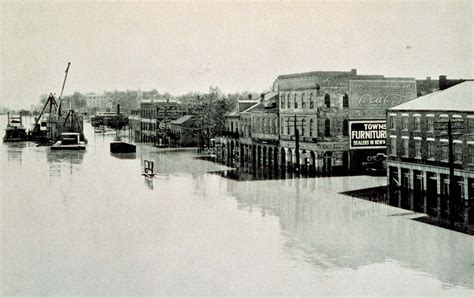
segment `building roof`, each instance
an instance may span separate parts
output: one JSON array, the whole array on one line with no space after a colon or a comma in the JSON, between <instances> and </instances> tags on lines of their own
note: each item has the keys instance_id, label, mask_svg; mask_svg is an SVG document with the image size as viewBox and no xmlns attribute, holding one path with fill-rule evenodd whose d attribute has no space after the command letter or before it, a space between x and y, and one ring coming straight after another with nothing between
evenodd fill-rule
<instances>
[{"instance_id":1,"label":"building roof","mask_svg":"<svg viewBox=\"0 0 474 298\"><path fill-rule=\"evenodd\" d=\"M184 116L183 116L175 120L171 121L172 124L177 124L179 125L184 123L188 121L193 118L193 115L186 115Z\"/></svg>"},{"instance_id":2,"label":"building roof","mask_svg":"<svg viewBox=\"0 0 474 298\"><path fill-rule=\"evenodd\" d=\"M467 81L442 91L438 91L412 100L410 101L394 107L388 110L415 110L438 111L467 111L474 112L474 81Z\"/></svg>"}]
</instances>

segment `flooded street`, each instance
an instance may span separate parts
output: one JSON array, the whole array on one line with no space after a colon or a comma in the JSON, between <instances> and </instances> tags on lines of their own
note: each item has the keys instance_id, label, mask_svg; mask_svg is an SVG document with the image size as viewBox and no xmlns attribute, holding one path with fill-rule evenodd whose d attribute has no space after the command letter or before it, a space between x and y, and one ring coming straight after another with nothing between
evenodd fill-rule
<instances>
[{"instance_id":1,"label":"flooded street","mask_svg":"<svg viewBox=\"0 0 474 298\"><path fill-rule=\"evenodd\" d=\"M212 162L194 158L198 155L194 151L173 152L138 144L136 158L119 158L110 154L108 145L115 135L94 135L91 125L87 123L84 131L89 142L85 152L52 152L49 147L38 147L33 143L4 143L0 145L1 251L1 295L428 295L474 296L474 237L411 220L413 212L346 196L342 192L386 184L386 178L365 176L249 181L237 181L209 173L231 169ZM141 175L144 160L154 161L156 177L150 180ZM5 128L6 117L1 116L0 127Z\"/></svg>"}]
</instances>

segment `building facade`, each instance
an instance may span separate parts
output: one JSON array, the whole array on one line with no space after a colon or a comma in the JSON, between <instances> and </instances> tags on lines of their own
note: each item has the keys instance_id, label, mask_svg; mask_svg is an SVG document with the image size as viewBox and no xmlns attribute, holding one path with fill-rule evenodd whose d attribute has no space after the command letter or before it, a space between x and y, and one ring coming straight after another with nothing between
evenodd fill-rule
<instances>
[{"instance_id":1,"label":"building facade","mask_svg":"<svg viewBox=\"0 0 474 298\"><path fill-rule=\"evenodd\" d=\"M397 201L400 207L421 212L447 220L454 213L458 223L472 226L474 222L474 97L474 82L465 82L448 89L423 96L412 101L390 109L387 115L387 126L388 181L392 200ZM447 122L451 122L453 164L450 164L450 143ZM454 167L454 194L450 193L450 167Z\"/></svg>"},{"instance_id":2,"label":"building facade","mask_svg":"<svg viewBox=\"0 0 474 298\"><path fill-rule=\"evenodd\" d=\"M103 111L101 112L107 111L111 111L113 108L113 102L112 98L104 94L101 94L89 93L84 95L86 100L86 106L89 110L96 111Z\"/></svg>"}]
</instances>

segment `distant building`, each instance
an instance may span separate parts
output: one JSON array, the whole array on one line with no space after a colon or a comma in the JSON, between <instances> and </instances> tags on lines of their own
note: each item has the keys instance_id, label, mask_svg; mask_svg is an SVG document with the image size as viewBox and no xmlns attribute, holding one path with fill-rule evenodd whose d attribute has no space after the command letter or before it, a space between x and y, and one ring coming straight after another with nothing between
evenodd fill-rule
<instances>
[{"instance_id":1,"label":"distant building","mask_svg":"<svg viewBox=\"0 0 474 298\"><path fill-rule=\"evenodd\" d=\"M198 142L199 135L197 132L197 127L196 125L195 116L191 115L186 115L170 122L170 130L169 134L171 143L171 146L176 147L188 147L197 146Z\"/></svg>"},{"instance_id":2,"label":"distant building","mask_svg":"<svg viewBox=\"0 0 474 298\"><path fill-rule=\"evenodd\" d=\"M459 213L461 217L460 221L470 225L474 225L474 82L470 81L461 83L445 90L432 93L418 98L414 100L389 109L387 116L388 145L387 150L388 181L391 191L400 190L404 192L411 192L412 195L403 195L399 196L401 207L425 213L442 218L448 218L449 212L449 200L454 199L458 200ZM456 189L456 194L449 194L449 142L446 129L447 120L456 122L454 132L454 170Z\"/></svg>"},{"instance_id":3,"label":"distant building","mask_svg":"<svg viewBox=\"0 0 474 298\"><path fill-rule=\"evenodd\" d=\"M416 80L417 90L417 96L423 96L427 94L432 93L439 90L444 90L451 87L463 82L468 81L472 81L472 79L448 79L446 75L440 75L438 80L434 79L434 80L429 77L423 80Z\"/></svg>"},{"instance_id":4,"label":"distant building","mask_svg":"<svg viewBox=\"0 0 474 298\"><path fill-rule=\"evenodd\" d=\"M140 104L140 142L150 142L160 146L162 146L170 144L170 139L168 132L171 128L170 122L184 116L184 112L181 103L175 100L161 99L143 99Z\"/></svg>"},{"instance_id":5,"label":"distant building","mask_svg":"<svg viewBox=\"0 0 474 298\"><path fill-rule=\"evenodd\" d=\"M89 93L84 95L86 100L86 106L89 110L107 112L112 110L113 108L113 102L112 98L104 94L101 94Z\"/></svg>"}]
</instances>

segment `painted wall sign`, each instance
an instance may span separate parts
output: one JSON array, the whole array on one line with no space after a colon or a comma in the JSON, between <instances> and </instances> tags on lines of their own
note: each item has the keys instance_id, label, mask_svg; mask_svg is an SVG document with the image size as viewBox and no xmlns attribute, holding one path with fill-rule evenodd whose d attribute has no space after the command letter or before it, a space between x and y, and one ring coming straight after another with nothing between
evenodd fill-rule
<instances>
[{"instance_id":1,"label":"painted wall sign","mask_svg":"<svg viewBox=\"0 0 474 298\"><path fill-rule=\"evenodd\" d=\"M350 119L385 119L387 109L401 104L416 98L416 81L414 80L353 80L349 81L349 115Z\"/></svg>"},{"instance_id":2,"label":"painted wall sign","mask_svg":"<svg viewBox=\"0 0 474 298\"><path fill-rule=\"evenodd\" d=\"M385 120L367 121L350 121L349 125L350 145L350 149L379 149L386 148L387 129Z\"/></svg>"}]
</instances>

